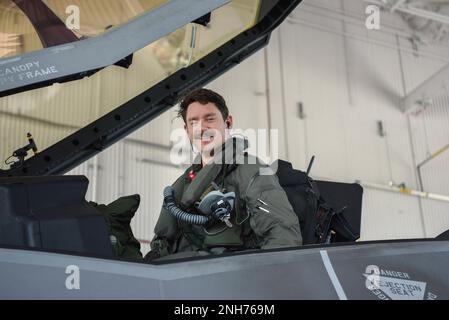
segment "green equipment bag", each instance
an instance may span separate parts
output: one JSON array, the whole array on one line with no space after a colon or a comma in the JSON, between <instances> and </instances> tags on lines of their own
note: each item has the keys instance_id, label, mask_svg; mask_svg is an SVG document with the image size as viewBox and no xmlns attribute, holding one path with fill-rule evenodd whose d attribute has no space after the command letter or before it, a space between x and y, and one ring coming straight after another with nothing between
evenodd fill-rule
<instances>
[{"instance_id":1,"label":"green equipment bag","mask_svg":"<svg viewBox=\"0 0 449 320\"><path fill-rule=\"evenodd\" d=\"M111 242L114 248L116 256L139 260L143 259L140 249L140 243L134 236L130 224L131 220L134 216L140 204L140 196L137 194L119 198L111 203L107 205L91 202L89 203L102 213L105 219L108 230L111 237Z\"/></svg>"}]
</instances>

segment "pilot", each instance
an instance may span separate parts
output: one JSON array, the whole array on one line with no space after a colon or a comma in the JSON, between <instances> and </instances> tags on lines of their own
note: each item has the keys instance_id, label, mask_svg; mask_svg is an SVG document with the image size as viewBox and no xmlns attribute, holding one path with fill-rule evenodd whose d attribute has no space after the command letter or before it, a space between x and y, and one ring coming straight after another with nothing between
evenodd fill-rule
<instances>
[{"instance_id":1,"label":"pilot","mask_svg":"<svg viewBox=\"0 0 449 320\"><path fill-rule=\"evenodd\" d=\"M302 245L302 240L298 218L291 206L285 192L281 187L275 174L256 157L248 154L246 150L248 146L246 139L231 137L229 131L234 123L222 95L207 89L196 89L185 96L181 102L178 114L184 121L184 127L192 144L199 152L197 159L173 184L164 190L164 203L154 231L155 235L151 243L151 251L145 256L145 260L178 258L221 253L231 251L251 249L269 249Z\"/></svg>"}]
</instances>

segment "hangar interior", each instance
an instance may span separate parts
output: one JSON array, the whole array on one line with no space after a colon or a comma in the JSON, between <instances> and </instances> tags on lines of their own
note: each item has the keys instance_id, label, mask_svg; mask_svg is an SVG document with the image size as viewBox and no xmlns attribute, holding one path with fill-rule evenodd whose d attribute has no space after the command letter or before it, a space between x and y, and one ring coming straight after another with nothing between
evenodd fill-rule
<instances>
[{"instance_id":1,"label":"hangar interior","mask_svg":"<svg viewBox=\"0 0 449 320\"><path fill-rule=\"evenodd\" d=\"M311 175L317 179L352 183L358 181L364 188L361 233L361 240L432 238L449 228L449 69L449 1L355 0L304 0L278 29L274 31L269 45L208 85L224 96L235 119L234 128L249 129L278 129L278 157L292 162L297 169L305 170L311 157L316 156ZM195 60L253 23L258 1L236 0L212 12L210 27L188 25L135 53L133 63L128 69L112 66L88 78L0 98L0 154L4 160L17 148L26 143L26 132L32 132L39 149L44 149L133 97L161 79ZM172 148L171 132L183 126L182 120L176 118L177 105L170 110L101 153L66 174L86 175L90 182L86 199L100 203L108 203L123 195L141 194L141 205L132 223L134 234L141 241L143 254L147 253L162 203L162 190L184 172L185 167L169 162ZM161 5L166 1L100 0L91 3L79 31L79 36L94 37L110 27L122 24L149 8ZM0 58L39 49L39 39L21 19L25 19L9 1L0 1ZM370 15L366 8L372 4L380 8L380 29L369 29L366 22ZM64 8L77 0L44 0L58 14L64 15ZM103 7L107 7L114 21L100 21L94 14ZM8 166L2 162L2 170Z\"/></svg>"}]
</instances>

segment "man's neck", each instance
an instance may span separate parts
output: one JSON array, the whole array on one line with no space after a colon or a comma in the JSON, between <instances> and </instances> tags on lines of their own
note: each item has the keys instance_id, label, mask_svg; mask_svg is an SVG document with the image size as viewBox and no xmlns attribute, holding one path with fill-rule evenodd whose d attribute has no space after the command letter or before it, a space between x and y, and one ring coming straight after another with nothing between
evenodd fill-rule
<instances>
[{"instance_id":1,"label":"man's neck","mask_svg":"<svg viewBox=\"0 0 449 320\"><path fill-rule=\"evenodd\" d=\"M202 154L202 164L203 168L204 166L210 164L208 163L212 163L214 158L213 153L211 155L208 151L207 153Z\"/></svg>"}]
</instances>

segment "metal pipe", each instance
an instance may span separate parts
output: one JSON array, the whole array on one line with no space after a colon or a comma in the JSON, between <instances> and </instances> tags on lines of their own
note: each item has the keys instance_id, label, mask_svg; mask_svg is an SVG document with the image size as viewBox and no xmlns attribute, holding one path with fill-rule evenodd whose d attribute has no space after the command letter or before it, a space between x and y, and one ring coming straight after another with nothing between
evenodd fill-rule
<instances>
[{"instance_id":1,"label":"metal pipe","mask_svg":"<svg viewBox=\"0 0 449 320\"><path fill-rule=\"evenodd\" d=\"M437 157L449 149L449 144L432 154L427 158L420 163L419 162L418 167L422 167L423 165L427 163L431 160Z\"/></svg>"},{"instance_id":2,"label":"metal pipe","mask_svg":"<svg viewBox=\"0 0 449 320\"><path fill-rule=\"evenodd\" d=\"M186 68L190 66L192 62L195 49L196 49L197 31L197 26L194 24L192 24L191 38L190 45L190 49L188 61L186 63L183 67L184 68Z\"/></svg>"},{"instance_id":3,"label":"metal pipe","mask_svg":"<svg viewBox=\"0 0 449 320\"><path fill-rule=\"evenodd\" d=\"M285 78L283 52L282 33L280 29L278 32L278 48L279 62L280 72L281 92L282 110L284 135L285 151L286 159L290 160L288 132L288 122L287 117L286 95Z\"/></svg>"},{"instance_id":4,"label":"metal pipe","mask_svg":"<svg viewBox=\"0 0 449 320\"><path fill-rule=\"evenodd\" d=\"M406 195L415 196L421 198L435 200L449 203L449 196L432 193L419 191L411 189L405 187L391 186L380 184L368 182L361 181L357 180L356 183L358 183L364 187L393 192L402 194Z\"/></svg>"},{"instance_id":5,"label":"metal pipe","mask_svg":"<svg viewBox=\"0 0 449 320\"><path fill-rule=\"evenodd\" d=\"M267 110L267 124L269 132L272 128L271 118L271 102L270 79L269 65L268 58L268 54L267 47L263 49L264 56L263 54L264 60L264 67L265 83L266 101L267 107L266 112ZM271 155L271 139L268 139L268 147Z\"/></svg>"},{"instance_id":6,"label":"metal pipe","mask_svg":"<svg viewBox=\"0 0 449 320\"><path fill-rule=\"evenodd\" d=\"M416 168L416 164L417 164L415 148L413 140L412 126L411 125L410 114L405 114L407 121L407 131L409 139L410 148L413 167ZM398 48L398 57L399 61L402 87L402 97L404 98L407 93L407 87L405 79L404 63L402 53ZM424 216L424 212L423 208L422 199L418 197L418 202L422 231L422 233L425 237L429 236L427 234L426 222ZM419 183L418 173L413 169L413 173L415 185ZM396 36L397 45L399 48L400 41L398 36ZM400 109L404 110L404 104L402 104ZM421 188L420 191L424 191Z\"/></svg>"},{"instance_id":7,"label":"metal pipe","mask_svg":"<svg viewBox=\"0 0 449 320\"><path fill-rule=\"evenodd\" d=\"M144 158L137 158L136 160L139 162L147 164L158 165L172 168L177 169L186 169L187 167L188 166L176 165L166 161L162 161Z\"/></svg>"},{"instance_id":8,"label":"metal pipe","mask_svg":"<svg viewBox=\"0 0 449 320\"><path fill-rule=\"evenodd\" d=\"M306 12L322 16L333 19L344 19L346 23L351 23L355 25L364 25L365 20L362 15L361 17L359 12L347 10L344 11L335 7L335 8L328 7L314 3L302 2L300 13ZM385 32L386 29L390 29L391 32L387 32L390 34L396 34L400 33L401 36L408 38L413 35L405 27L386 21L382 24L382 28L378 32ZM334 15L335 16L326 15L322 14L324 10ZM308 8L313 8L319 10L319 12L313 12Z\"/></svg>"},{"instance_id":9,"label":"metal pipe","mask_svg":"<svg viewBox=\"0 0 449 320\"><path fill-rule=\"evenodd\" d=\"M399 4L393 6L394 10L392 11L398 11L416 16L427 19L439 22L445 24L449 24L449 17L438 13L418 8L411 5L405 4L400 1L399 0ZM372 0L363 0L365 2L377 5L381 7L385 7L385 3L380 1Z\"/></svg>"},{"instance_id":10,"label":"metal pipe","mask_svg":"<svg viewBox=\"0 0 449 320\"><path fill-rule=\"evenodd\" d=\"M416 16L427 19L431 20L445 24L449 24L449 17L448 17L444 15L429 11L421 9L408 5L402 5L404 6L399 6L396 10Z\"/></svg>"},{"instance_id":11,"label":"metal pipe","mask_svg":"<svg viewBox=\"0 0 449 320\"><path fill-rule=\"evenodd\" d=\"M353 106L352 91L351 81L349 69L350 62L349 53L349 49L348 40L346 36L347 35L343 35L343 40L344 62L345 70L346 82L346 86L348 97L348 101L349 105ZM341 22L342 26L342 30L344 34L348 34L347 33L346 19L342 19ZM340 3L341 10L344 12L346 11L343 0L341 0Z\"/></svg>"},{"instance_id":12,"label":"metal pipe","mask_svg":"<svg viewBox=\"0 0 449 320\"><path fill-rule=\"evenodd\" d=\"M397 8L398 10L398 7L402 5L406 0L397 0L395 4L391 7L390 12L394 12Z\"/></svg>"},{"instance_id":13,"label":"metal pipe","mask_svg":"<svg viewBox=\"0 0 449 320\"><path fill-rule=\"evenodd\" d=\"M316 5L316 4L305 3L302 5L300 13L307 13L331 19L338 20L342 20L346 23L356 26L365 26L365 18L354 12L342 11L338 9L334 8L330 8L323 6ZM415 35L407 29L399 26L388 24L388 21L382 21L382 28L376 31L376 33L383 33L394 36L398 35L402 38L408 40ZM435 46L447 48L449 46L442 42L432 41L428 40L427 43ZM299 20L299 16L291 15L290 14L289 18ZM311 10L307 7L319 9L320 11L318 12L313 9ZM327 11L325 14L323 10Z\"/></svg>"},{"instance_id":14,"label":"metal pipe","mask_svg":"<svg viewBox=\"0 0 449 320\"><path fill-rule=\"evenodd\" d=\"M300 25L331 33L339 35L345 35L349 38L367 43L378 45L383 47L392 49L396 50L398 49L404 52L413 54L414 50L409 48L401 47L398 48L396 44L391 44L384 41L367 38L366 36L352 34L347 32L346 33L339 31L334 28L329 28L322 25L317 24L308 22L304 20L296 20L292 18L288 18L287 21L292 24ZM441 56L428 52L420 51L420 56L430 58L441 61L449 63L449 58Z\"/></svg>"},{"instance_id":15,"label":"metal pipe","mask_svg":"<svg viewBox=\"0 0 449 320\"><path fill-rule=\"evenodd\" d=\"M417 165L418 177L420 190L423 190L424 188L422 178L421 168L426 164L448 150L449 150L449 144L448 144L434 153Z\"/></svg>"}]
</instances>

